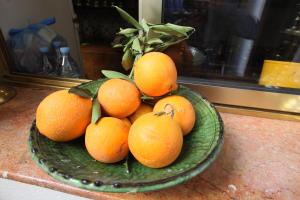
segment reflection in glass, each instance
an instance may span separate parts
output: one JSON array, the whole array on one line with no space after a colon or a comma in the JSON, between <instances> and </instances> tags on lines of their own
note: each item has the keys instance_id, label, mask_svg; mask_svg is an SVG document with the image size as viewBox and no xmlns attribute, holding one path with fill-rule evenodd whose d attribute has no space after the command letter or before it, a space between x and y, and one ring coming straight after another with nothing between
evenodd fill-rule
<instances>
[{"instance_id":1,"label":"reflection in glass","mask_svg":"<svg viewBox=\"0 0 300 200\"><path fill-rule=\"evenodd\" d=\"M70 52L70 48L68 47L61 47L60 49L61 59L61 63L59 66L59 75L63 77L80 78L82 78L82 76L80 72L80 70L78 66L75 62L70 56L69 54Z\"/></svg>"},{"instance_id":2,"label":"reflection in glass","mask_svg":"<svg viewBox=\"0 0 300 200\"><path fill-rule=\"evenodd\" d=\"M80 50L82 57L84 70L87 78L90 79L96 79L102 76L101 71L102 69L106 69L128 73L121 67L122 49L113 49L111 46L116 34L120 29L120 27L125 28L129 26L119 15L115 8L111 7L114 5L121 7L129 13L135 18L138 19L138 4L136 0L112 0L92 1L91 5L82 4L78 5L75 0L74 1L74 10L77 16L76 23L78 23L79 28ZM86 1L82 0L80 1L84 2Z\"/></svg>"},{"instance_id":3,"label":"reflection in glass","mask_svg":"<svg viewBox=\"0 0 300 200\"><path fill-rule=\"evenodd\" d=\"M167 53L176 59L179 74L183 76L205 78L224 80L230 80L256 83L260 83L265 86L286 87L286 84L262 83L260 80L262 71L266 60L284 61L288 62L295 63L300 61L300 50L299 46L300 38L300 8L298 0L285 1L283 0L211 0L164 0L163 11L163 21L168 22L195 27L196 31L192 36L188 42L177 47L181 53L176 53L175 49ZM281 72L285 70L291 70L291 73L285 73L285 79L291 79L293 74L300 74L300 67L298 64L291 64L291 68L286 68L282 67ZM277 73L282 76L284 73ZM300 88L300 86L296 86L295 88Z\"/></svg>"},{"instance_id":4,"label":"reflection in glass","mask_svg":"<svg viewBox=\"0 0 300 200\"><path fill-rule=\"evenodd\" d=\"M71 1L33 0L28 1L2 1L0 8L0 26L15 64L12 68L12 72L17 72L33 74L62 76L56 71L61 69L62 60L59 49L62 47L70 47L70 57L81 69L80 77L91 79L95 79L101 77L101 69L109 69L124 72L121 66L122 51L114 49L111 46L115 33L119 31L120 27L128 27L128 24L123 20L112 6L117 5L130 13L133 17L138 18L138 1L134 0L75 0ZM55 70L55 73L47 72L43 69L44 58L41 54L40 48L48 48L47 57L49 62Z\"/></svg>"},{"instance_id":5,"label":"reflection in glass","mask_svg":"<svg viewBox=\"0 0 300 200\"><path fill-rule=\"evenodd\" d=\"M80 60L79 51L76 38L76 31L72 22L72 8L69 1L54 1L46 0L44 1L34 0L28 1L1 1L0 12L0 28L5 40L7 41L7 45L14 64L13 66L9 66L12 72L18 72L30 74L44 75L58 76L57 72L59 63L56 59L56 48L55 43L60 42L60 47L69 46L71 49L71 55L80 65ZM48 66L52 66L55 70L45 70L46 56L49 63Z\"/></svg>"},{"instance_id":6,"label":"reflection in glass","mask_svg":"<svg viewBox=\"0 0 300 200\"><path fill-rule=\"evenodd\" d=\"M49 48L47 47L41 47L40 49L41 57L41 61L42 71L39 73L43 74L47 74L45 75L49 74L54 75L58 73L55 73L55 69L54 68L50 62L48 58L49 52Z\"/></svg>"}]
</instances>

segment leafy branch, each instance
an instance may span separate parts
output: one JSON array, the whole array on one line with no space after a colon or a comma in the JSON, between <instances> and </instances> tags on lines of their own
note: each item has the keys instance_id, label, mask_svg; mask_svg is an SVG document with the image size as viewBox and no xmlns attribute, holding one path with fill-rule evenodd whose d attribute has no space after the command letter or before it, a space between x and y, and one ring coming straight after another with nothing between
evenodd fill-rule
<instances>
[{"instance_id":1,"label":"leafy branch","mask_svg":"<svg viewBox=\"0 0 300 200\"><path fill-rule=\"evenodd\" d=\"M122 59L122 67L126 70L132 69L130 73L129 78L133 78L133 66L136 61L144 54L153 51L163 51L172 45L176 44L189 38L190 35L194 33L195 29L191 27L178 25L169 23L163 24L152 24L147 22L143 18L140 23L127 13L127 12L116 6L115 7L123 19L133 26L133 28L128 28L124 29L120 28L120 30L116 35L113 45L114 48L122 48L124 53Z\"/></svg>"},{"instance_id":2,"label":"leafy branch","mask_svg":"<svg viewBox=\"0 0 300 200\"><path fill-rule=\"evenodd\" d=\"M91 99L92 101L92 109L91 122L95 124L101 117L101 107L97 99L98 90L99 88L105 80L106 79L101 79L97 80L84 83L74 87L70 88L68 92L71 93L75 94L83 98Z\"/></svg>"}]
</instances>

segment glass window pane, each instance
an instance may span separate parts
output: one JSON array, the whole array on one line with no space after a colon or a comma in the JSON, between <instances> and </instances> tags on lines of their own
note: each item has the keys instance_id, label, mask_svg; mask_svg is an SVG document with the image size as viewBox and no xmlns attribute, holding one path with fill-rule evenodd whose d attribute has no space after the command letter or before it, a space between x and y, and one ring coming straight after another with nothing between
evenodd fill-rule
<instances>
[{"instance_id":1,"label":"glass window pane","mask_svg":"<svg viewBox=\"0 0 300 200\"><path fill-rule=\"evenodd\" d=\"M42 1L38 0L31 0L30 2L8 1L3 2L0 7L0 34L2 32L14 64L10 66L12 73L25 73L31 75L57 77L79 78L96 79L102 76L101 69L108 69L128 73L121 66L121 61L123 53L121 48L112 48L111 44L114 40L116 34L121 28L125 28L130 26L119 14L113 6L117 6L125 10L138 20L138 0L86 0L58 1L46 0Z\"/></svg>"},{"instance_id":2,"label":"glass window pane","mask_svg":"<svg viewBox=\"0 0 300 200\"><path fill-rule=\"evenodd\" d=\"M300 81L300 2L296 0L287 1L283 0L163 0L163 22L168 22L195 27L196 31L188 41L167 50L167 53L175 59L177 65L178 71L181 76L202 78L224 82L239 86L241 85L252 86L258 89L291 88L293 88L288 90L293 93L299 93ZM246 84L239 84L242 82Z\"/></svg>"},{"instance_id":3,"label":"glass window pane","mask_svg":"<svg viewBox=\"0 0 300 200\"><path fill-rule=\"evenodd\" d=\"M77 16L77 22L79 27L80 47L84 70L88 79L96 79L102 76L101 74L101 70L105 69L117 71L124 73L128 73L121 66L121 61L123 53L121 48L112 48L111 44L113 41L117 32L122 28L130 27L121 17L113 6L114 5L118 6L130 13L135 19L138 19L138 4L136 0L103 0L99 1L95 0L91 1L87 0L73 0L74 9Z\"/></svg>"}]
</instances>

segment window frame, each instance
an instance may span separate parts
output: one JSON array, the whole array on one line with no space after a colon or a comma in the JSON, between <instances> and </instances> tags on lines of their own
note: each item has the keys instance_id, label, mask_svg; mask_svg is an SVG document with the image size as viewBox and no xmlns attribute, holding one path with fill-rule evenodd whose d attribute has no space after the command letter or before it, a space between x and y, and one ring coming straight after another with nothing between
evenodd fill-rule
<instances>
[{"instance_id":1,"label":"window frame","mask_svg":"<svg viewBox=\"0 0 300 200\"><path fill-rule=\"evenodd\" d=\"M216 105L219 110L225 112L249 115L300 121L300 95L279 92L258 90L240 87L235 87L205 79L189 78L180 76L178 82L186 86L199 93ZM91 80L85 79L71 79L73 78L47 77L24 74L12 72L9 67L13 65L9 56L7 47L0 29L0 76L4 81L20 85L25 85L44 86L54 88L69 88ZM143 18L152 22L159 23L161 19L162 5L162 0L154 0L150 1L146 0L139 0L139 21ZM149 7L155 8L153 13L149 12ZM289 106L290 102L293 102L293 106Z\"/></svg>"}]
</instances>

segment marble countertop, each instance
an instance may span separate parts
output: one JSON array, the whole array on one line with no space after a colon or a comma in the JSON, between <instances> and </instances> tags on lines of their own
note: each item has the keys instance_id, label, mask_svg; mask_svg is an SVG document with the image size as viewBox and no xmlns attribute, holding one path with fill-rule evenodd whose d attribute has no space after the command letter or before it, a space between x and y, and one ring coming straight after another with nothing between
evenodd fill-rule
<instances>
[{"instance_id":1,"label":"marble countertop","mask_svg":"<svg viewBox=\"0 0 300 200\"><path fill-rule=\"evenodd\" d=\"M129 194L104 193L88 191L77 188L58 182L49 176L33 163L27 146L28 133L31 123L35 116L35 111L40 101L53 90L44 88L32 87L16 87L17 91L17 96L9 102L0 106L0 177L14 180L94 199L141 199L145 200L160 199L180 200L187 199L191 200L196 199L211 199L215 200L234 199L300 199L300 122L295 122L221 113L225 126L225 137L223 149L215 162L203 173L192 179L184 184L171 188L159 191L145 193Z\"/></svg>"}]
</instances>

